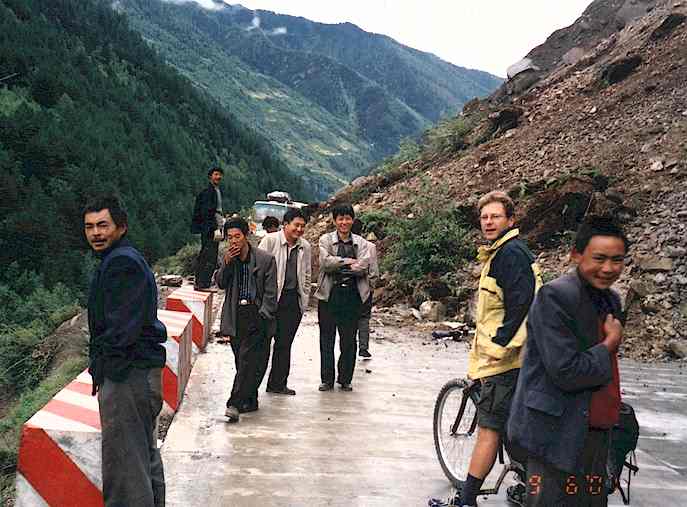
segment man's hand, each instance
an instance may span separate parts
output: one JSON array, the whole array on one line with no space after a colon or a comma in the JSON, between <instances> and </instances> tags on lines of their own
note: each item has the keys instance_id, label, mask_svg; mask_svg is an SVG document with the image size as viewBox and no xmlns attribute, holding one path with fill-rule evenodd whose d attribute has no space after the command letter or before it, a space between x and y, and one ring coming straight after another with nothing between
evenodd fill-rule
<instances>
[{"instance_id":1,"label":"man's hand","mask_svg":"<svg viewBox=\"0 0 687 507\"><path fill-rule=\"evenodd\" d=\"M354 264L358 261L354 258L344 258L343 261L343 265L345 266L349 266Z\"/></svg>"},{"instance_id":2,"label":"man's hand","mask_svg":"<svg viewBox=\"0 0 687 507\"><path fill-rule=\"evenodd\" d=\"M231 262L237 257L240 255L241 251L241 247L239 246L234 246L230 245L225 252L224 256L224 260L225 264L229 264Z\"/></svg>"},{"instance_id":3,"label":"man's hand","mask_svg":"<svg viewBox=\"0 0 687 507\"><path fill-rule=\"evenodd\" d=\"M622 332L623 330L622 323L611 314L608 314L603 324L603 330L605 337L602 344L608 348L609 352L613 353L617 352L618 349L622 340Z\"/></svg>"}]
</instances>

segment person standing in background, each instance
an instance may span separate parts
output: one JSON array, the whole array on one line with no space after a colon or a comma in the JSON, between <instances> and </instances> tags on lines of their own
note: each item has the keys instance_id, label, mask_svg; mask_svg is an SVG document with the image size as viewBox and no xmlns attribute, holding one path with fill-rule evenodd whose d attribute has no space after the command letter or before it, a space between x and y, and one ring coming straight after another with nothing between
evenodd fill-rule
<instances>
[{"instance_id":1,"label":"person standing in background","mask_svg":"<svg viewBox=\"0 0 687 507\"><path fill-rule=\"evenodd\" d=\"M263 230L267 233L273 233L278 231L280 226L279 221L276 217L270 216L266 216L261 225Z\"/></svg>"},{"instance_id":2,"label":"person standing in background","mask_svg":"<svg viewBox=\"0 0 687 507\"><path fill-rule=\"evenodd\" d=\"M215 238L215 231L222 230L223 222L222 195L219 187L223 177L223 170L218 166L213 166L208 172L209 185L196 196L191 224L191 233L201 235L201 248L197 257L194 289L204 291L210 289L212 275L217 266L219 243Z\"/></svg>"},{"instance_id":3,"label":"person standing in background","mask_svg":"<svg viewBox=\"0 0 687 507\"><path fill-rule=\"evenodd\" d=\"M334 348L337 330L339 334L340 355L338 362L338 382L341 386L342 391L352 391L351 383L355 367L356 341L356 333L361 311L362 302L368 300L370 292L368 277L369 260L366 241L359 235L350 232L355 216L353 208L350 204L338 204L331 211L336 230L321 236L319 240L319 256L320 270L318 280L318 287L315 295L318 300L318 317L320 332L321 378L320 391L328 391L333 389L335 380L334 359Z\"/></svg>"},{"instance_id":4,"label":"person standing in background","mask_svg":"<svg viewBox=\"0 0 687 507\"><path fill-rule=\"evenodd\" d=\"M372 356L369 350L370 322L373 303L373 291L370 290L369 298L363 304L361 308L361 315L358 324L358 355L364 359L370 359ZM379 276L379 268L376 248L375 244L369 241L365 240L369 256L369 268L368 272L369 276L370 284ZM363 222L359 219L355 219L352 226L351 231L353 234L362 235L363 229Z\"/></svg>"},{"instance_id":5,"label":"person standing in background","mask_svg":"<svg viewBox=\"0 0 687 507\"><path fill-rule=\"evenodd\" d=\"M278 301L276 331L272 364L266 390L271 393L291 395L296 395L295 391L287 386L288 376L290 372L291 350L294 338L309 301L311 277L311 247L308 241L302 238L305 228L305 219L300 209L290 208L284 215L282 230L267 235L260 241L259 248L275 256L277 268L277 287ZM269 360L272 337L268 336L262 351L258 374L258 388L262 382Z\"/></svg>"}]
</instances>

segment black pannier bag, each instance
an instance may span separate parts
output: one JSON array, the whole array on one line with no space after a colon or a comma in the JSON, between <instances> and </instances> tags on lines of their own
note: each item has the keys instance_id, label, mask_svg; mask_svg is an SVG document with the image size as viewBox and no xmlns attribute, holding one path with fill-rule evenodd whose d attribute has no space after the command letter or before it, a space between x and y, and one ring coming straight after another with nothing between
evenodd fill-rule
<instances>
[{"instance_id":1,"label":"black pannier bag","mask_svg":"<svg viewBox=\"0 0 687 507\"><path fill-rule=\"evenodd\" d=\"M609 495L618 489L625 505L630 504L630 490L631 478L639 469L636 463L635 449L637 445L639 433L639 425L634 410L629 404L621 402L620 408L619 421L610 431L610 443L607 464L607 490ZM624 468L627 468L626 491L623 489L622 476Z\"/></svg>"}]
</instances>

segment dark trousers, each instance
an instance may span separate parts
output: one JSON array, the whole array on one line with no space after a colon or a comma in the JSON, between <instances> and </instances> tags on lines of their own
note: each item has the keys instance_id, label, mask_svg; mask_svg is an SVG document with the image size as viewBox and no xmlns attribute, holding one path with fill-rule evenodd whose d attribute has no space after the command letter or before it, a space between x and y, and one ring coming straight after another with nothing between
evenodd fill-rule
<instances>
[{"instance_id":1,"label":"dark trousers","mask_svg":"<svg viewBox=\"0 0 687 507\"><path fill-rule=\"evenodd\" d=\"M274 340L274 349L272 355L272 364L266 388L273 390L279 390L287 387L288 376L290 372L291 350L294 338L300 324L302 317L299 300L298 289L282 291L278 306L276 320L277 325ZM272 337L266 337L260 355L257 378L257 388L262 383L269 361Z\"/></svg>"},{"instance_id":2,"label":"dark trousers","mask_svg":"<svg viewBox=\"0 0 687 507\"><path fill-rule=\"evenodd\" d=\"M360 351L367 351L369 347L370 324L372 307L372 294L370 294L369 298L362 306L357 330L358 332L358 347Z\"/></svg>"},{"instance_id":3,"label":"dark trousers","mask_svg":"<svg viewBox=\"0 0 687 507\"><path fill-rule=\"evenodd\" d=\"M344 308L338 307L334 302L319 301L318 308L318 315L320 334L321 382L333 386L335 377L334 366L334 349L337 329L339 333L340 353L338 363L338 384L350 384L352 380L354 371L356 354L356 335L360 310L360 298L357 305L348 305Z\"/></svg>"},{"instance_id":4,"label":"dark trousers","mask_svg":"<svg viewBox=\"0 0 687 507\"><path fill-rule=\"evenodd\" d=\"M609 440L608 431L591 430L586 437L582 458L583 462L583 472L578 475L571 474L557 469L530 455L527 465L527 484L526 507L606 507L608 502L606 488L604 487L606 475L606 464Z\"/></svg>"},{"instance_id":5,"label":"dark trousers","mask_svg":"<svg viewBox=\"0 0 687 507\"><path fill-rule=\"evenodd\" d=\"M213 240L214 231L201 233L201 249L197 258L195 278L195 285L199 288L208 288L211 284L211 278L213 273L217 267L217 263L219 243Z\"/></svg>"},{"instance_id":6,"label":"dark trousers","mask_svg":"<svg viewBox=\"0 0 687 507\"><path fill-rule=\"evenodd\" d=\"M163 466L159 450L157 447L156 422L162 407L162 395L161 368L147 369L132 368L123 382L114 382L106 377L97 394L101 424L101 439L103 492L104 502L107 507L162 507L165 503L165 484Z\"/></svg>"},{"instance_id":7,"label":"dark trousers","mask_svg":"<svg viewBox=\"0 0 687 507\"><path fill-rule=\"evenodd\" d=\"M244 306L238 306L237 315L237 336L232 338L230 342L235 360L236 372L230 397L227 402L227 407L232 406L239 408L244 404L257 403L257 390L256 379L258 367L258 359L264 338L263 331L257 307L253 304Z\"/></svg>"}]
</instances>

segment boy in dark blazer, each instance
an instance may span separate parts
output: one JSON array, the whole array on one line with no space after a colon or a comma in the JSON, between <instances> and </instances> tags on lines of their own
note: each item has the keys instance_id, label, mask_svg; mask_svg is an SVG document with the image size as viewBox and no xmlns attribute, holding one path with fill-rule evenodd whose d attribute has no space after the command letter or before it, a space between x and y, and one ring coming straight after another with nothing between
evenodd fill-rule
<instances>
[{"instance_id":1,"label":"boy in dark blazer","mask_svg":"<svg viewBox=\"0 0 687 507\"><path fill-rule=\"evenodd\" d=\"M610 219L603 217L590 217L584 221L577 234L572 254L577 269L544 286L538 293L528 315L528 341L507 427L509 438L529 453L527 465L528 486L526 506L607 506L607 493L604 488L610 428L619 420L620 397L617 352L622 339L623 328L619 297L610 288L622 273L628 244L622 229Z\"/></svg>"}]
</instances>

